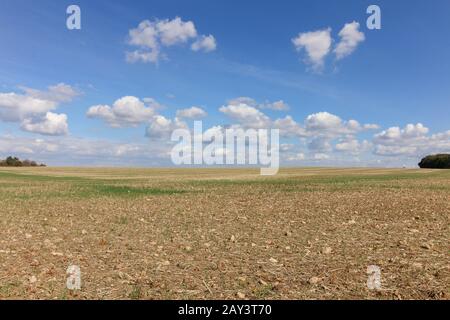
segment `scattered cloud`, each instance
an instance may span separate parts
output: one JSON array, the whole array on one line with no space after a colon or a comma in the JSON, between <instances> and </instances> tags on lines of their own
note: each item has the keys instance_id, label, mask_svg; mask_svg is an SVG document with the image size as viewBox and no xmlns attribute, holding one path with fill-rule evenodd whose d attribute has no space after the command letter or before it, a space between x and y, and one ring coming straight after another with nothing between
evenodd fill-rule
<instances>
[{"instance_id":1,"label":"scattered cloud","mask_svg":"<svg viewBox=\"0 0 450 320\"><path fill-rule=\"evenodd\" d=\"M146 130L146 136L150 138L157 139L169 139L173 131L177 129L188 129L187 124L178 118L173 119L169 119L161 115L155 115L151 120Z\"/></svg>"},{"instance_id":2,"label":"scattered cloud","mask_svg":"<svg viewBox=\"0 0 450 320\"><path fill-rule=\"evenodd\" d=\"M324 64L324 60L330 51L331 46L332 42L331 33L331 28L321 30L303 33L299 33L297 37L293 38L292 41L297 51L305 51L307 56L305 61L311 65L314 71L322 71Z\"/></svg>"},{"instance_id":3,"label":"scattered cloud","mask_svg":"<svg viewBox=\"0 0 450 320\"><path fill-rule=\"evenodd\" d=\"M365 40L365 36L363 32L359 31L360 24L354 21L346 24L339 33L340 41L335 48L334 51L338 60L343 58L349 55L356 49L359 44Z\"/></svg>"},{"instance_id":4,"label":"scattered cloud","mask_svg":"<svg viewBox=\"0 0 450 320\"><path fill-rule=\"evenodd\" d=\"M198 35L195 25L192 21L183 21L179 16L171 20L167 19L161 20L145 20L140 23L137 28L129 30L129 35L128 44L137 48L136 50L126 53L126 61L132 63L138 62L149 63L157 63L162 57L165 58L165 54L162 51L163 48L187 43L191 40L194 40L191 46L192 51L199 51L210 52L215 50L217 45L214 36L210 35Z\"/></svg>"},{"instance_id":5,"label":"scattered cloud","mask_svg":"<svg viewBox=\"0 0 450 320\"><path fill-rule=\"evenodd\" d=\"M361 142L357 140L357 139L353 137L348 137L350 138L345 138L335 145L335 150L339 152L349 153L355 155L357 155L364 151L368 150L371 146L371 145L370 141L364 140Z\"/></svg>"},{"instance_id":6,"label":"scattered cloud","mask_svg":"<svg viewBox=\"0 0 450 320\"><path fill-rule=\"evenodd\" d=\"M314 154L314 160L326 160L330 158L331 157L327 154L323 153L318 153Z\"/></svg>"},{"instance_id":7,"label":"scattered cloud","mask_svg":"<svg viewBox=\"0 0 450 320\"><path fill-rule=\"evenodd\" d=\"M374 152L376 155L389 156L407 156L416 158L431 153L450 152L450 130L443 132L430 135L429 133L429 129L420 123L415 124L408 124L402 129L399 127L391 127L375 135L373 141L375 147Z\"/></svg>"},{"instance_id":8,"label":"scattered cloud","mask_svg":"<svg viewBox=\"0 0 450 320\"><path fill-rule=\"evenodd\" d=\"M192 42L191 49L194 51L199 51L210 52L216 50L217 45L214 36L210 35L206 36L203 35L193 43Z\"/></svg>"},{"instance_id":9,"label":"scattered cloud","mask_svg":"<svg viewBox=\"0 0 450 320\"><path fill-rule=\"evenodd\" d=\"M82 94L78 90L69 85L63 83L59 83L59 84L48 87L48 90L44 91L30 88L24 86L20 87L26 94L27 96L42 100L51 101L58 103L70 102L76 97Z\"/></svg>"},{"instance_id":10,"label":"scattered cloud","mask_svg":"<svg viewBox=\"0 0 450 320\"><path fill-rule=\"evenodd\" d=\"M290 108L290 106L282 100L280 100L272 102L266 101L262 103L258 103L255 99L248 97L238 97L228 101L229 106L230 105L234 105L245 104L252 107L260 109L267 109L277 111L288 111Z\"/></svg>"},{"instance_id":11,"label":"scattered cloud","mask_svg":"<svg viewBox=\"0 0 450 320\"><path fill-rule=\"evenodd\" d=\"M291 155L286 158L287 161L301 161L306 159L304 158L306 158L304 153L297 153L292 155Z\"/></svg>"},{"instance_id":12,"label":"scattered cloud","mask_svg":"<svg viewBox=\"0 0 450 320\"><path fill-rule=\"evenodd\" d=\"M193 106L193 107L185 109L177 110L176 115L179 118L193 119L197 119L202 118L207 116L207 113L201 108Z\"/></svg>"},{"instance_id":13,"label":"scattered cloud","mask_svg":"<svg viewBox=\"0 0 450 320\"><path fill-rule=\"evenodd\" d=\"M155 113L155 109L161 106L154 99L148 98L144 99L146 103L138 98L133 96L125 96L115 101L112 106L106 105L96 105L89 108L86 115L90 118L98 118L103 120L108 123L112 127L116 128L123 127L135 127L150 120Z\"/></svg>"},{"instance_id":14,"label":"scattered cloud","mask_svg":"<svg viewBox=\"0 0 450 320\"><path fill-rule=\"evenodd\" d=\"M58 114L50 112L47 112L46 115L41 118L24 119L20 127L25 131L47 135L64 135L68 134L67 114Z\"/></svg>"},{"instance_id":15,"label":"scattered cloud","mask_svg":"<svg viewBox=\"0 0 450 320\"><path fill-rule=\"evenodd\" d=\"M292 117L288 115L284 118L276 119L273 123L273 127L280 130L280 135L284 137L306 137L307 135L305 129L300 126Z\"/></svg>"},{"instance_id":16,"label":"scattered cloud","mask_svg":"<svg viewBox=\"0 0 450 320\"><path fill-rule=\"evenodd\" d=\"M0 120L8 122L19 122L22 130L47 135L63 135L68 133L67 115L50 112L57 109L61 104L70 102L77 96L81 94L77 89L63 83L52 86L49 86L47 90L39 90L26 87L20 87L23 93L7 92L9 93L0 93Z\"/></svg>"},{"instance_id":17,"label":"scattered cloud","mask_svg":"<svg viewBox=\"0 0 450 320\"><path fill-rule=\"evenodd\" d=\"M304 60L306 64L310 65L313 71L319 73L324 69L326 56L330 53L332 45L334 41L331 35L331 28L321 29L321 30L299 33L297 37L293 38L292 41L297 51L304 51L306 55ZM340 39L333 51L337 61L349 55L355 51L359 44L365 40L365 36L363 32L359 30L360 26L359 22L353 21L353 22L345 24L338 34Z\"/></svg>"},{"instance_id":18,"label":"scattered cloud","mask_svg":"<svg viewBox=\"0 0 450 320\"><path fill-rule=\"evenodd\" d=\"M172 145L168 142L161 141L156 144L150 144L146 142L126 143L118 141L83 138L77 138L69 136L59 137L44 137L39 139L12 135L0 135L0 154L7 155L12 154L24 159L28 158L51 165L61 165L110 166L139 165L143 166L160 165L170 165L170 159L168 155L171 149Z\"/></svg>"},{"instance_id":19,"label":"scattered cloud","mask_svg":"<svg viewBox=\"0 0 450 320\"><path fill-rule=\"evenodd\" d=\"M318 135L332 137L336 137L342 135L351 135L366 130L370 130L378 128L378 125L374 124L366 124L362 125L357 121L352 119L347 121L342 120L341 118L335 115L331 114L327 112L317 112L319 113L312 114L308 116L305 121L305 127L309 135Z\"/></svg>"},{"instance_id":20,"label":"scattered cloud","mask_svg":"<svg viewBox=\"0 0 450 320\"><path fill-rule=\"evenodd\" d=\"M242 125L246 128L260 128L269 127L271 122L269 117L256 108L245 103L233 103L219 108L219 111L223 113L228 116Z\"/></svg>"}]
</instances>

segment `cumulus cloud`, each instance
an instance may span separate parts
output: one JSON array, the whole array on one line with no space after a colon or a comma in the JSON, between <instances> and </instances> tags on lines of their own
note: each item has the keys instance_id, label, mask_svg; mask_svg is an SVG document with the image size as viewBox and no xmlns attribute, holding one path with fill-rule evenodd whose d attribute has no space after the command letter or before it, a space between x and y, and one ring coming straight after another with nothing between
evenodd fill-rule
<instances>
[{"instance_id":1,"label":"cumulus cloud","mask_svg":"<svg viewBox=\"0 0 450 320\"><path fill-rule=\"evenodd\" d=\"M146 130L146 136L150 138L159 139L168 139L171 135L174 130L179 129L188 129L187 124L176 117L175 119L169 119L161 115L155 115L152 119Z\"/></svg>"},{"instance_id":2,"label":"cumulus cloud","mask_svg":"<svg viewBox=\"0 0 450 320\"><path fill-rule=\"evenodd\" d=\"M339 33L340 41L335 48L334 51L338 60L343 58L349 55L356 49L359 44L365 40L365 36L363 32L359 31L360 24L354 21L353 22L345 24Z\"/></svg>"},{"instance_id":3,"label":"cumulus cloud","mask_svg":"<svg viewBox=\"0 0 450 320\"><path fill-rule=\"evenodd\" d=\"M288 115L284 118L276 119L273 123L273 127L280 130L280 132L281 136L288 137L303 137L307 136L305 129L300 126L292 117Z\"/></svg>"},{"instance_id":4,"label":"cumulus cloud","mask_svg":"<svg viewBox=\"0 0 450 320\"><path fill-rule=\"evenodd\" d=\"M146 142L135 142L125 143L111 140L83 138L77 138L69 136L59 137L53 137L49 136L37 139L26 137L7 135L0 135L0 154L13 154L25 159L32 155L32 159L52 165L64 165L109 166L140 165L144 166L153 165L168 165L170 164L168 155L172 146L170 142L161 141L156 144L150 144Z\"/></svg>"},{"instance_id":5,"label":"cumulus cloud","mask_svg":"<svg viewBox=\"0 0 450 320\"><path fill-rule=\"evenodd\" d=\"M342 120L341 118L333 114L326 112L317 112L319 113L312 114L308 116L305 121L305 127L308 132L312 135L318 134L333 137L341 135L350 134L355 134L361 131L366 130L370 130L378 128L378 126L374 124L367 124L361 125L358 121L351 119L347 121Z\"/></svg>"},{"instance_id":6,"label":"cumulus cloud","mask_svg":"<svg viewBox=\"0 0 450 320\"><path fill-rule=\"evenodd\" d=\"M308 144L308 145L309 150L316 152L323 152L321 153L330 152L332 149L331 140L325 137L314 137Z\"/></svg>"},{"instance_id":7,"label":"cumulus cloud","mask_svg":"<svg viewBox=\"0 0 450 320\"><path fill-rule=\"evenodd\" d=\"M304 61L311 66L313 71L317 72L321 72L324 68L326 56L330 53L333 41L334 41L331 35L331 28L324 29L315 31L300 33L292 41L297 51L304 51L306 55ZM339 60L349 55L355 51L359 44L365 40L365 36L363 32L359 30L360 26L359 22L353 21L353 22L345 24L338 34L339 38L340 38L333 51L337 60Z\"/></svg>"},{"instance_id":8,"label":"cumulus cloud","mask_svg":"<svg viewBox=\"0 0 450 320\"><path fill-rule=\"evenodd\" d=\"M331 114L327 112L320 112L307 116L305 123L308 130L330 130L340 129L342 126L342 120L338 116Z\"/></svg>"},{"instance_id":9,"label":"cumulus cloud","mask_svg":"<svg viewBox=\"0 0 450 320\"><path fill-rule=\"evenodd\" d=\"M4 121L13 122L18 122L30 117L33 117L40 114L44 114L47 112L56 108L58 104L54 101L45 100L28 96L27 95L12 93L0 93L0 119Z\"/></svg>"},{"instance_id":10,"label":"cumulus cloud","mask_svg":"<svg viewBox=\"0 0 450 320\"><path fill-rule=\"evenodd\" d=\"M161 57L166 57L162 52L163 48L186 43L191 40L195 40L190 47L194 51L199 51L210 52L216 49L216 39L211 35L206 36L202 35L198 35L195 25L192 21L183 21L179 16L171 20L167 19L161 20L145 20L140 23L138 27L130 30L128 44L139 49L126 53L126 60L131 63L137 62L152 63L157 63Z\"/></svg>"},{"instance_id":11,"label":"cumulus cloud","mask_svg":"<svg viewBox=\"0 0 450 320\"><path fill-rule=\"evenodd\" d=\"M430 135L429 133L429 129L420 123L415 124L407 124L403 129L399 127L391 127L378 133L374 137L373 142L375 146L374 153L378 155L387 156L401 156L420 157L429 153L450 152L450 130L443 132Z\"/></svg>"},{"instance_id":12,"label":"cumulus cloud","mask_svg":"<svg viewBox=\"0 0 450 320\"><path fill-rule=\"evenodd\" d=\"M364 151L368 148L368 142L366 141L361 142L355 137L358 133L376 128L378 128L378 126L374 124L369 124L361 125L358 121L351 119L347 121L343 120L338 116L327 112L320 112L307 116L305 120L305 136L309 137L308 148L310 151L320 153L328 153L332 151L334 146L334 150L341 152L345 152L353 154L358 154Z\"/></svg>"},{"instance_id":13,"label":"cumulus cloud","mask_svg":"<svg viewBox=\"0 0 450 320\"><path fill-rule=\"evenodd\" d=\"M327 154L323 153L318 153L314 154L314 160L319 160L317 161L326 160L330 158L331 157Z\"/></svg>"},{"instance_id":14,"label":"cumulus cloud","mask_svg":"<svg viewBox=\"0 0 450 320\"><path fill-rule=\"evenodd\" d=\"M20 87L24 93L7 92L9 93L0 93L0 120L10 122L17 122L21 123L21 128L26 131L42 134L58 135L67 134L68 130L67 121L67 116L63 114L59 115L49 111L53 111L59 107L61 103L66 103L71 101L81 93L72 87L63 83L48 87L46 91L24 87Z\"/></svg>"},{"instance_id":15,"label":"cumulus cloud","mask_svg":"<svg viewBox=\"0 0 450 320\"><path fill-rule=\"evenodd\" d=\"M24 119L20 127L25 131L37 133L45 135L64 135L68 134L67 114L58 114L50 112L47 112L46 115L41 118L33 119Z\"/></svg>"},{"instance_id":16,"label":"cumulus cloud","mask_svg":"<svg viewBox=\"0 0 450 320\"><path fill-rule=\"evenodd\" d=\"M223 106L218 110L228 116L232 119L236 121L240 124L247 128L266 128L270 126L271 121L269 117L256 108L243 103L237 104L230 104L226 106Z\"/></svg>"},{"instance_id":17,"label":"cumulus cloud","mask_svg":"<svg viewBox=\"0 0 450 320\"><path fill-rule=\"evenodd\" d=\"M301 161L306 159L304 158L306 158L304 153L296 153L292 155L290 155L287 157L286 158L287 161Z\"/></svg>"},{"instance_id":18,"label":"cumulus cloud","mask_svg":"<svg viewBox=\"0 0 450 320\"><path fill-rule=\"evenodd\" d=\"M425 137L429 130L429 129L424 126L420 123L414 124L407 124L405 128L401 129L398 127L391 127L375 135L375 142L380 144L387 145L395 145L402 142L406 140L411 140L419 138L419 139Z\"/></svg>"},{"instance_id":19,"label":"cumulus cloud","mask_svg":"<svg viewBox=\"0 0 450 320\"><path fill-rule=\"evenodd\" d=\"M228 102L229 105L234 105L245 104L252 107L260 109L268 109L276 111L288 111L290 108L290 106L282 100L275 101L273 102L267 101L260 103L258 103L255 99L248 97L236 97L238 98L230 99Z\"/></svg>"},{"instance_id":20,"label":"cumulus cloud","mask_svg":"<svg viewBox=\"0 0 450 320\"><path fill-rule=\"evenodd\" d=\"M138 98L133 96L125 96L115 101L112 106L106 105L96 105L89 108L86 115L90 118L98 118L104 120L112 127L118 128L119 127L135 127L150 120L155 113L155 109L161 106L153 99L146 98L147 105Z\"/></svg>"},{"instance_id":21,"label":"cumulus cloud","mask_svg":"<svg viewBox=\"0 0 450 320\"><path fill-rule=\"evenodd\" d=\"M81 93L77 90L71 86L63 83L59 83L59 84L48 87L48 90L44 91L22 86L21 89L25 92L27 96L42 100L51 101L58 103L68 102L72 101L75 97L80 95Z\"/></svg>"},{"instance_id":22,"label":"cumulus cloud","mask_svg":"<svg viewBox=\"0 0 450 320\"><path fill-rule=\"evenodd\" d=\"M197 119L208 116L207 115L207 113L201 108L193 106L194 107L178 110L177 109L176 116L179 118L193 119Z\"/></svg>"},{"instance_id":23,"label":"cumulus cloud","mask_svg":"<svg viewBox=\"0 0 450 320\"><path fill-rule=\"evenodd\" d=\"M199 51L210 52L215 50L217 46L215 38L211 35L205 36L203 35L193 43L192 42L191 49L194 51Z\"/></svg>"},{"instance_id":24,"label":"cumulus cloud","mask_svg":"<svg viewBox=\"0 0 450 320\"><path fill-rule=\"evenodd\" d=\"M324 64L324 60L330 51L331 46L332 42L331 32L331 28L321 30L303 33L299 33L297 37L293 38L292 41L297 51L305 51L307 56L305 61L310 64L315 71L319 71L323 68Z\"/></svg>"},{"instance_id":25,"label":"cumulus cloud","mask_svg":"<svg viewBox=\"0 0 450 320\"><path fill-rule=\"evenodd\" d=\"M359 154L364 151L368 150L370 148L371 144L368 140L364 140L361 142L355 138L353 137L348 137L350 138L345 138L335 145L335 150L339 152L349 153L355 155Z\"/></svg>"}]
</instances>

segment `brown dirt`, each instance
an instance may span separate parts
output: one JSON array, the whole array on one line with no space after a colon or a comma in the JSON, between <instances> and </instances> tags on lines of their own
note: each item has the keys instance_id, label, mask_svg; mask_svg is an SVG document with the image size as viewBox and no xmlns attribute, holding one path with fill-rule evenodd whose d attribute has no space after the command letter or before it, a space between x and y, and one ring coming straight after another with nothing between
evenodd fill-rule
<instances>
[{"instance_id":1,"label":"brown dirt","mask_svg":"<svg viewBox=\"0 0 450 320\"><path fill-rule=\"evenodd\" d=\"M259 177L256 170L117 169L44 168L0 169L0 299L228 299L244 298L257 299L450 299L449 241L450 237L450 171L429 170L361 169L285 169L276 177ZM72 291L66 289L66 269L71 264L79 265L82 273L82 290ZM366 270L370 264L381 267L381 290L369 290L366 285L367 277Z\"/></svg>"}]
</instances>

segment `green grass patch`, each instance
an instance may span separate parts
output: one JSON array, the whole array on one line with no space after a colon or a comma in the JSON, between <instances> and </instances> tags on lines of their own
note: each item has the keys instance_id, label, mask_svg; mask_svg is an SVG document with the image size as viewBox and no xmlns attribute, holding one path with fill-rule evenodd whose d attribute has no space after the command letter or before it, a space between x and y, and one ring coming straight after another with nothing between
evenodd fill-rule
<instances>
[{"instance_id":1,"label":"green grass patch","mask_svg":"<svg viewBox=\"0 0 450 320\"><path fill-rule=\"evenodd\" d=\"M153 195L168 195L181 194L187 192L183 190L169 189L156 188L142 187L135 187L120 185L106 185L100 184L96 185L90 186L86 188L82 188L80 192L74 194L76 195L87 196L111 196L115 197L119 196L124 197L133 197Z\"/></svg>"}]
</instances>

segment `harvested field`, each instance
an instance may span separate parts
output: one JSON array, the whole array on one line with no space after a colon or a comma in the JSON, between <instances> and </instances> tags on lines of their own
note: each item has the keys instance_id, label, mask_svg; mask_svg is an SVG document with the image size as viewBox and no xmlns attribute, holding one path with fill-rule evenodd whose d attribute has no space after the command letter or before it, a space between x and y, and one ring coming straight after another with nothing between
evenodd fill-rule
<instances>
[{"instance_id":1,"label":"harvested field","mask_svg":"<svg viewBox=\"0 0 450 320\"><path fill-rule=\"evenodd\" d=\"M261 177L258 170L246 169L119 169L89 168L1 168L0 176L0 299L16 298L23 299L294 299L450 299L450 170L293 168L281 170L277 176ZM70 292L66 287L66 270L69 265L80 265L82 276L82 289ZM370 264L381 268L381 290L367 289L367 268Z\"/></svg>"}]
</instances>

